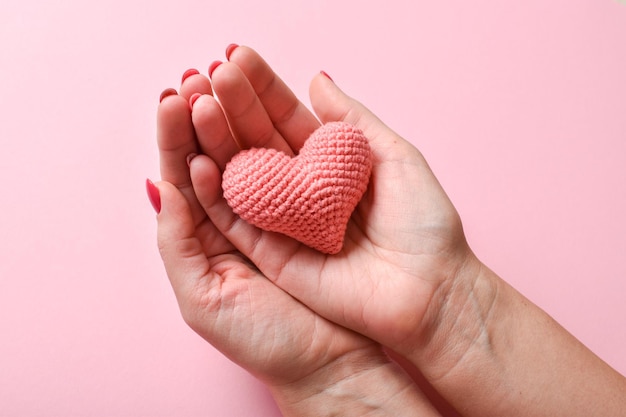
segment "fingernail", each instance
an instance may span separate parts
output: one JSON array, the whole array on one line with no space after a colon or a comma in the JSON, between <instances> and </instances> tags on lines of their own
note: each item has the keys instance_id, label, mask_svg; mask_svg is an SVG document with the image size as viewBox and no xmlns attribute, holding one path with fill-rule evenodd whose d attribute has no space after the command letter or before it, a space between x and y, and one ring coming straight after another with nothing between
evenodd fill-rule
<instances>
[{"instance_id":1,"label":"fingernail","mask_svg":"<svg viewBox=\"0 0 626 417\"><path fill-rule=\"evenodd\" d=\"M189 69L183 73L181 84L182 83L189 77L193 75L199 74L199 71L195 69L191 68L193 69Z\"/></svg>"},{"instance_id":2,"label":"fingernail","mask_svg":"<svg viewBox=\"0 0 626 417\"><path fill-rule=\"evenodd\" d=\"M173 95L177 95L177 91L175 89L171 88L166 88L161 94L159 100L159 102L161 102L167 97Z\"/></svg>"},{"instance_id":3,"label":"fingernail","mask_svg":"<svg viewBox=\"0 0 626 417\"><path fill-rule=\"evenodd\" d=\"M222 61L214 61L209 67L208 71L209 77L212 77L214 70L222 64Z\"/></svg>"},{"instance_id":4,"label":"fingernail","mask_svg":"<svg viewBox=\"0 0 626 417\"><path fill-rule=\"evenodd\" d=\"M191 161L198 155L195 153L190 153L186 158L187 165L190 166Z\"/></svg>"},{"instance_id":5,"label":"fingernail","mask_svg":"<svg viewBox=\"0 0 626 417\"><path fill-rule=\"evenodd\" d=\"M161 200L159 190L150 179L146 179L146 188L149 199L153 207L157 214L159 214L161 209Z\"/></svg>"},{"instance_id":6,"label":"fingernail","mask_svg":"<svg viewBox=\"0 0 626 417\"><path fill-rule=\"evenodd\" d=\"M334 82L333 80L325 71L321 70L320 73L330 80Z\"/></svg>"},{"instance_id":7,"label":"fingernail","mask_svg":"<svg viewBox=\"0 0 626 417\"><path fill-rule=\"evenodd\" d=\"M195 93L190 97L189 102L190 110L193 110L193 106L197 99L203 95L199 93Z\"/></svg>"},{"instance_id":8,"label":"fingernail","mask_svg":"<svg viewBox=\"0 0 626 417\"><path fill-rule=\"evenodd\" d=\"M227 60L230 60L230 56L235 49L239 47L239 45L234 43L232 43L228 45L226 49L226 56Z\"/></svg>"}]
</instances>

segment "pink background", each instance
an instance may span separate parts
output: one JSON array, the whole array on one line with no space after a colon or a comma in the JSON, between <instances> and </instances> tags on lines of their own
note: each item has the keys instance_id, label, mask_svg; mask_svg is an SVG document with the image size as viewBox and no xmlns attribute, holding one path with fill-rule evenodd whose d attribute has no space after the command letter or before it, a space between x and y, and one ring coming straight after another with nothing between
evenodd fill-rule
<instances>
[{"instance_id":1,"label":"pink background","mask_svg":"<svg viewBox=\"0 0 626 417\"><path fill-rule=\"evenodd\" d=\"M177 87L183 71L194 66L204 72L212 60L221 58L229 42L251 45L261 52L306 103L309 79L322 68L344 89L362 101L422 150L464 218L468 239L483 261L554 317L622 374L626 373L626 186L626 5L616 0L441 1L389 0L383 2L345 1L161 1L138 0L86 1L2 0L0 7L0 178L0 415L163 416L278 416L278 411L262 386L189 330L181 319L156 249L154 215L143 190L145 177L159 179L155 138L155 113L159 94L165 87Z\"/></svg>"}]
</instances>

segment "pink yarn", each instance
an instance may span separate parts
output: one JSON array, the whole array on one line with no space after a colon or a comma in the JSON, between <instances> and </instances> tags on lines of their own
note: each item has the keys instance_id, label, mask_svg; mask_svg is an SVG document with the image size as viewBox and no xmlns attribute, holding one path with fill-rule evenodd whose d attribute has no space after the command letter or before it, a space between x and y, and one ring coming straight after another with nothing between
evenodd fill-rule
<instances>
[{"instance_id":1,"label":"pink yarn","mask_svg":"<svg viewBox=\"0 0 626 417\"><path fill-rule=\"evenodd\" d=\"M222 185L225 199L236 214L248 222L264 230L282 233L324 253L335 254L341 250L348 220L367 187L372 167L372 156L368 140L358 128L343 122L333 122L322 126L311 134L297 156L292 157L274 149L250 149L239 152L227 165L223 174Z\"/></svg>"}]
</instances>

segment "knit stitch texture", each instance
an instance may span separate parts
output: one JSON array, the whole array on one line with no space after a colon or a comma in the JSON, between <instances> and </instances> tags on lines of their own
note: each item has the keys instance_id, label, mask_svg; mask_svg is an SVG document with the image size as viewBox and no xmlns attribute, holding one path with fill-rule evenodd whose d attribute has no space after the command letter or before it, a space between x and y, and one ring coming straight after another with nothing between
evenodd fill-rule
<instances>
[{"instance_id":1,"label":"knit stitch texture","mask_svg":"<svg viewBox=\"0 0 626 417\"><path fill-rule=\"evenodd\" d=\"M367 139L361 130L345 122L332 122L322 126L311 134L297 156L293 157L274 149L256 148L241 151L228 163L222 177L222 185L225 199L236 214L246 221L264 230L282 233L324 253L335 254L341 250L349 218L366 190L372 167L372 153Z\"/></svg>"}]
</instances>

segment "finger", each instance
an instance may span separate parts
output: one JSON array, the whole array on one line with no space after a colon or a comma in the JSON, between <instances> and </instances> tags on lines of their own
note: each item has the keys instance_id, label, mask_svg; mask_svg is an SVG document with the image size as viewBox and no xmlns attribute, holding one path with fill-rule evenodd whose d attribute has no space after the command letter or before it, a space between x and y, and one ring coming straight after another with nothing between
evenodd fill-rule
<instances>
[{"instance_id":1,"label":"finger","mask_svg":"<svg viewBox=\"0 0 626 417\"><path fill-rule=\"evenodd\" d=\"M320 73L312 81L310 87L311 101L315 112L323 122L344 121L352 124L361 129L369 141L373 155L373 168L369 186L352 220L365 230L369 239L382 246L401 244L407 251L411 242L404 240L389 241L387 237L403 234L401 229L406 229L407 225L390 219L403 218L405 209L417 205L429 208L423 211L422 218L451 215L440 208L451 206L448 199L420 151L388 127L375 115L361 103L345 94L333 81ZM427 190L420 193L398 193L396 186L399 180L406 181L410 179L418 184L416 189ZM359 217L360 211L365 207L369 210L384 210L380 212L369 212L365 218ZM392 207L384 205L393 201ZM417 227L418 223L413 221L412 226Z\"/></svg>"},{"instance_id":2,"label":"finger","mask_svg":"<svg viewBox=\"0 0 626 417\"><path fill-rule=\"evenodd\" d=\"M228 205L222 195L220 169L208 156L200 155L192 159L190 166L191 176L198 200L213 223L228 240L242 253L251 260L260 269L272 277L278 275L281 268L290 256L296 253L308 253L312 256L321 256L316 252L296 241L281 234L264 231L246 222L236 215ZM269 252L273 256L266 256Z\"/></svg>"},{"instance_id":3,"label":"finger","mask_svg":"<svg viewBox=\"0 0 626 417\"><path fill-rule=\"evenodd\" d=\"M193 218L196 226L207 217L198 203L192 186L187 163L187 156L199 152L188 103L184 97L175 94L165 97L160 103L157 114L157 139L159 151L161 175L162 179L176 186L184 195L191 206Z\"/></svg>"},{"instance_id":4,"label":"finger","mask_svg":"<svg viewBox=\"0 0 626 417\"><path fill-rule=\"evenodd\" d=\"M371 296L371 288L377 285L355 285L350 276L367 276L367 268L362 269L366 258L373 255L362 240L363 231L352 222L349 224L343 250L334 256L328 256L314 250L293 239L281 234L262 230L248 223L235 214L222 196L220 168L207 156L199 155L190 162L191 179L199 202L217 229L272 282L298 300L319 314L346 327L362 331L368 326L358 310L360 305ZM360 249L352 258L354 262L348 262L347 255ZM346 307L346 299L352 304ZM386 217L381 221L388 221L390 217Z\"/></svg>"},{"instance_id":5,"label":"finger","mask_svg":"<svg viewBox=\"0 0 626 417\"><path fill-rule=\"evenodd\" d=\"M158 108L157 117L157 139L160 157L161 176L164 180L173 184L177 187L183 189L190 186L190 179L186 159L189 154L198 152L197 144L187 100L179 95L171 95L163 99Z\"/></svg>"},{"instance_id":6,"label":"finger","mask_svg":"<svg viewBox=\"0 0 626 417\"><path fill-rule=\"evenodd\" d=\"M209 259L216 256L236 252L236 248L233 245L215 226L206 215L202 222L196 226L196 230L195 234L202 245L203 251Z\"/></svg>"},{"instance_id":7,"label":"finger","mask_svg":"<svg viewBox=\"0 0 626 417\"><path fill-rule=\"evenodd\" d=\"M195 235L195 227L188 201L174 185L164 181L155 184L158 188L161 201L161 209L157 217L158 224L157 237L159 250L169 278L182 310L189 306L189 302L200 285L209 285L211 280L210 264L200 242Z\"/></svg>"},{"instance_id":8,"label":"finger","mask_svg":"<svg viewBox=\"0 0 626 417\"><path fill-rule=\"evenodd\" d=\"M353 325L353 329L360 327L341 315L345 312L345 299L360 299L352 293L360 291L360 287L356 286L348 279L342 280L323 272L323 268L337 263L335 257L328 257L284 235L262 230L248 223L235 214L222 197L220 171L216 164L203 154L192 159L190 166L192 180L199 201L211 220L224 236L270 280L282 289L321 315L342 324ZM335 256L341 261L342 252Z\"/></svg>"},{"instance_id":9,"label":"finger","mask_svg":"<svg viewBox=\"0 0 626 417\"><path fill-rule=\"evenodd\" d=\"M380 208L388 201L397 201L397 188L387 186L390 182L405 177L404 173L415 174L411 162L407 158L409 144L388 128L364 106L346 95L326 77L319 75L312 82L311 95L315 110L323 122L346 121L362 129L371 141L376 144L372 188L360 206L368 206L371 210L361 216L377 224L376 228L361 221L350 221L342 251L333 256L327 256L313 250L286 236L263 231L247 223L234 214L221 195L219 168L205 158L194 160L191 166L192 183L205 185L196 188L198 200L218 229L274 283L319 314L347 327L362 331L368 327L359 309L372 295L371 290L379 285L376 277L369 277L370 282L363 286L356 285L349 276L367 277L368 272L365 261L374 255L375 249L372 245L377 241L389 240L389 236L382 232L387 227L394 227L393 220L406 216L405 204L398 207L399 213L390 215ZM368 198L380 202L374 210ZM407 164L397 164L396 158L407 159ZM367 329L374 334L380 337L379 329ZM364 235L368 236L369 241L362 240ZM384 291L392 291L393 284ZM346 299L353 303L346 306ZM387 168L383 175L383 165ZM404 235L401 230L396 235Z\"/></svg>"},{"instance_id":10,"label":"finger","mask_svg":"<svg viewBox=\"0 0 626 417\"><path fill-rule=\"evenodd\" d=\"M230 52L228 59L239 67L248 80L275 127L293 150L297 152L303 145L305 141L320 124L318 120L287 86L257 52L247 46L240 46Z\"/></svg>"},{"instance_id":11,"label":"finger","mask_svg":"<svg viewBox=\"0 0 626 417\"><path fill-rule=\"evenodd\" d=\"M313 109L322 122L342 121L352 124L361 129L369 140L374 152L386 152L380 156L386 159L395 159L394 155L387 152L398 153L399 158L405 154L407 145L414 148L388 127L375 115L361 103L345 94L333 81L323 74L318 74L311 82L309 93Z\"/></svg>"},{"instance_id":12,"label":"finger","mask_svg":"<svg viewBox=\"0 0 626 417\"><path fill-rule=\"evenodd\" d=\"M344 121L352 124L361 129L369 141L374 157L374 167L372 173L372 183L383 180L380 176L382 172L402 178L410 172L419 179L423 187L435 191L440 203L448 199L423 156L417 148L397 134L361 103L347 95L331 80L322 74L318 74L311 82L310 91L311 102L314 110L320 119L325 123L333 121ZM392 191L384 189L391 187L378 187L372 186L364 198L372 198L379 202L384 201L390 201ZM391 178L386 178L385 181L396 181ZM372 189L376 190L376 196L371 193ZM372 221L376 223L377 217L373 216Z\"/></svg>"},{"instance_id":13,"label":"finger","mask_svg":"<svg viewBox=\"0 0 626 417\"><path fill-rule=\"evenodd\" d=\"M218 66L212 73L213 88L219 99L232 131L241 148L260 147L274 148L289 154L293 153L289 145L276 129L251 85L239 67L233 63L227 62Z\"/></svg>"},{"instance_id":14,"label":"finger","mask_svg":"<svg viewBox=\"0 0 626 417\"><path fill-rule=\"evenodd\" d=\"M207 155L216 162L220 169L223 170L226 164L240 149L232 136L228 123L221 107L214 97L207 95L202 95L193 103L192 118L198 141L202 152Z\"/></svg>"},{"instance_id":15,"label":"finger","mask_svg":"<svg viewBox=\"0 0 626 417\"><path fill-rule=\"evenodd\" d=\"M180 91L180 95L189 100L193 94L212 94L212 89L210 80L205 76L200 74L198 70L194 69L189 69L183 74Z\"/></svg>"}]
</instances>

